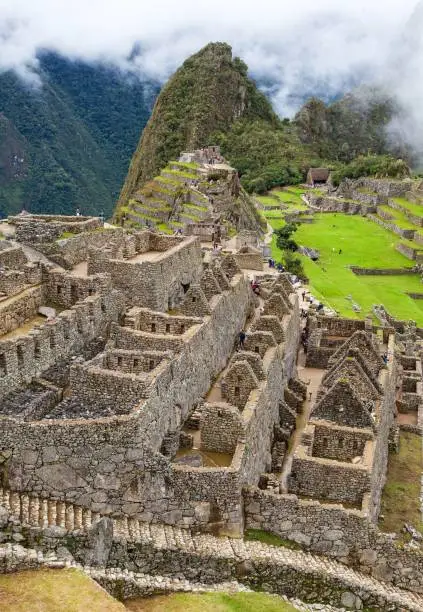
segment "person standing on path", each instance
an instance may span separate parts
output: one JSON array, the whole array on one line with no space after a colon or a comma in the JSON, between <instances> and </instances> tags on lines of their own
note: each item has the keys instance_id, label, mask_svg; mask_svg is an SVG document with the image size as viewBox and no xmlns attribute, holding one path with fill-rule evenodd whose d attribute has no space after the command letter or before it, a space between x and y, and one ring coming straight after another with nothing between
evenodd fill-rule
<instances>
[{"instance_id":1,"label":"person standing on path","mask_svg":"<svg viewBox=\"0 0 423 612\"><path fill-rule=\"evenodd\" d=\"M244 330L242 329L239 334L239 346L241 350L244 350L245 348L245 343L246 335Z\"/></svg>"}]
</instances>

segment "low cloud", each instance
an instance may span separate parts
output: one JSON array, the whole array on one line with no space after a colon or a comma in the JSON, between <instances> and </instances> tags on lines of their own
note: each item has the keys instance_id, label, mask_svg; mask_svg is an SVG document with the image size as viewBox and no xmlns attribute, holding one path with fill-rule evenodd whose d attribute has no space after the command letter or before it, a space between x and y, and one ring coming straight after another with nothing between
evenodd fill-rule
<instances>
[{"instance_id":1,"label":"low cloud","mask_svg":"<svg viewBox=\"0 0 423 612\"><path fill-rule=\"evenodd\" d=\"M329 99L361 82L387 82L411 117L411 135L416 139L415 121L423 118L423 81L422 77L423 57L423 3L419 4L414 21L420 20L420 28L417 33L410 18L416 5L416 0L333 0L298 0L294 2L237 0L215 0L201 3L196 0L158 0L148 3L137 0L75 0L71 3L57 0L0 0L0 71L13 69L26 79L36 79L37 53L44 49L54 50L68 57L91 62L99 61L111 63L144 77L164 81L184 59L210 41L226 41L245 60L255 78L269 87L272 99L278 112L283 116L291 116L307 95L313 94ZM401 53L406 54L406 59L390 74ZM405 41L401 37L408 26L410 34ZM134 57L134 48L141 51Z\"/></svg>"}]
</instances>

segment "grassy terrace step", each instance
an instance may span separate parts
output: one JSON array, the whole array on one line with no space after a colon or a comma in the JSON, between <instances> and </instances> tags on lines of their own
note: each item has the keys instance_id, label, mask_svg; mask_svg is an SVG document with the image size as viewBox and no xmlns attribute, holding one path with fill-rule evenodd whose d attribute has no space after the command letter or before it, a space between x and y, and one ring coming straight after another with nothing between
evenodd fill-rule
<instances>
[{"instance_id":1,"label":"grassy terrace step","mask_svg":"<svg viewBox=\"0 0 423 612\"><path fill-rule=\"evenodd\" d=\"M196 223L197 223L201 220L199 216L193 214L182 212L181 216L184 220L185 218L187 219Z\"/></svg>"},{"instance_id":2,"label":"grassy terrace step","mask_svg":"<svg viewBox=\"0 0 423 612\"><path fill-rule=\"evenodd\" d=\"M386 483L383 490L381 508L384 520L379 523L380 529L387 532L397 532L401 539L410 539L402 533L404 523L410 523L423 534L423 523L420 511L420 479L422 467L421 454L421 437L408 432L400 432L400 439L399 454L393 453L389 455L389 462Z\"/></svg>"},{"instance_id":3,"label":"grassy terrace step","mask_svg":"<svg viewBox=\"0 0 423 612\"><path fill-rule=\"evenodd\" d=\"M95 582L79 570L71 569L40 569L35 571L24 571L0 576L1 609L10 612L26 612L30 610L48 612L55 612L59 610L77 612L125 612L125 606L113 598Z\"/></svg>"},{"instance_id":4,"label":"grassy terrace step","mask_svg":"<svg viewBox=\"0 0 423 612\"><path fill-rule=\"evenodd\" d=\"M202 206L194 204L185 204L184 207L184 209L189 209L193 211L204 212L208 212L209 208L206 206Z\"/></svg>"},{"instance_id":5,"label":"grassy terrace step","mask_svg":"<svg viewBox=\"0 0 423 612\"><path fill-rule=\"evenodd\" d=\"M160 206L164 205L164 200L163 200L159 198L154 198L150 196L148 196L142 193L138 193L128 202L137 203L141 203L147 205L156 206Z\"/></svg>"},{"instance_id":6,"label":"grassy terrace step","mask_svg":"<svg viewBox=\"0 0 423 612\"><path fill-rule=\"evenodd\" d=\"M200 164L193 162L185 162L175 161L171 161L170 160L169 165L172 169L172 167L180 168L181 170L185 170L189 172L200 168Z\"/></svg>"},{"instance_id":7,"label":"grassy terrace step","mask_svg":"<svg viewBox=\"0 0 423 612\"><path fill-rule=\"evenodd\" d=\"M152 183L159 187L161 189L170 191L172 193L181 189L181 182L176 180L170 179L163 176L159 176L153 179Z\"/></svg>"},{"instance_id":8,"label":"grassy terrace step","mask_svg":"<svg viewBox=\"0 0 423 612\"><path fill-rule=\"evenodd\" d=\"M139 210L143 210L151 212L168 213L172 210L172 207L168 205L166 201L158 201L157 203L151 204L145 202L141 203L136 201L131 205L133 209Z\"/></svg>"},{"instance_id":9,"label":"grassy terrace step","mask_svg":"<svg viewBox=\"0 0 423 612\"><path fill-rule=\"evenodd\" d=\"M293 612L298 610L276 595L264 593L204 593L200 594L184 593L178 593L169 595L157 595L143 599L139 598L125 601L128 610L135 612L196 612L200 611L205 612Z\"/></svg>"},{"instance_id":10,"label":"grassy terrace step","mask_svg":"<svg viewBox=\"0 0 423 612\"><path fill-rule=\"evenodd\" d=\"M175 179L181 178L184 179L196 180L199 178L199 174L197 173L190 172L183 169L179 169L165 168L162 172L166 174L169 174L175 177Z\"/></svg>"},{"instance_id":11,"label":"grassy terrace step","mask_svg":"<svg viewBox=\"0 0 423 612\"><path fill-rule=\"evenodd\" d=\"M136 222L137 223L142 224L148 221L156 225L161 221L157 218L150 216L141 214L137 214L133 211L129 211L128 215L130 219Z\"/></svg>"},{"instance_id":12,"label":"grassy terrace step","mask_svg":"<svg viewBox=\"0 0 423 612\"><path fill-rule=\"evenodd\" d=\"M410 248L411 248L418 252L419 251L423 251L423 245L416 242L412 240L402 239L399 242Z\"/></svg>"},{"instance_id":13,"label":"grassy terrace step","mask_svg":"<svg viewBox=\"0 0 423 612\"><path fill-rule=\"evenodd\" d=\"M171 227L169 227L169 225L165 223L160 223L156 226L159 231L166 234L172 234L174 233Z\"/></svg>"},{"instance_id":14,"label":"grassy terrace step","mask_svg":"<svg viewBox=\"0 0 423 612\"><path fill-rule=\"evenodd\" d=\"M393 202L399 206L405 211L411 212L415 216L423 217L423 202L421 206L420 204L413 203L406 199L398 197L399 198L391 198Z\"/></svg>"},{"instance_id":15,"label":"grassy terrace step","mask_svg":"<svg viewBox=\"0 0 423 612\"><path fill-rule=\"evenodd\" d=\"M381 205L376 208L381 210L388 214L392 218L392 222L396 224L399 228L404 229L410 229L415 230L418 228L406 218L404 214L395 209L392 208L387 205ZM382 216L382 220L390 222L390 220L385 219L384 220Z\"/></svg>"}]
</instances>

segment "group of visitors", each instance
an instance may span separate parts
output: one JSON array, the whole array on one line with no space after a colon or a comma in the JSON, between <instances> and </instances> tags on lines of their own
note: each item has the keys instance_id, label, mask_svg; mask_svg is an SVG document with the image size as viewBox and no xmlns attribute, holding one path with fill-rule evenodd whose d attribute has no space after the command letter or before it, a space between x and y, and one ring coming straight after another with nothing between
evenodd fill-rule
<instances>
[{"instance_id":1,"label":"group of visitors","mask_svg":"<svg viewBox=\"0 0 423 612\"><path fill-rule=\"evenodd\" d=\"M276 263L274 259L270 258L269 257L268 262L269 268L277 269L279 272L283 272L285 271L285 267L281 264L283 263Z\"/></svg>"}]
</instances>

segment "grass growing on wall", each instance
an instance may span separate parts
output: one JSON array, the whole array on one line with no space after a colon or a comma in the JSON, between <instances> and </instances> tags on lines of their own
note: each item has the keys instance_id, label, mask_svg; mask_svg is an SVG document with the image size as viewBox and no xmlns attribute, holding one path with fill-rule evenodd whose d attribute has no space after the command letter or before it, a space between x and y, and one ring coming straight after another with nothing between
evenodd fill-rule
<instances>
[{"instance_id":1,"label":"grass growing on wall","mask_svg":"<svg viewBox=\"0 0 423 612\"><path fill-rule=\"evenodd\" d=\"M294 550L301 550L301 546L294 541L285 539L280 537L276 535L262 530L256 529L250 529L245 532L245 540L250 541L258 541L269 545L288 548Z\"/></svg>"},{"instance_id":2,"label":"grass growing on wall","mask_svg":"<svg viewBox=\"0 0 423 612\"><path fill-rule=\"evenodd\" d=\"M410 524L423 534L423 523L420 511L420 501L421 473L423 469L422 446L422 440L420 436L407 432L401 432L399 452L390 454L388 466L387 479L383 492L381 506L381 513L385 519L379 522L379 526L383 531L400 533L405 523Z\"/></svg>"}]
</instances>

